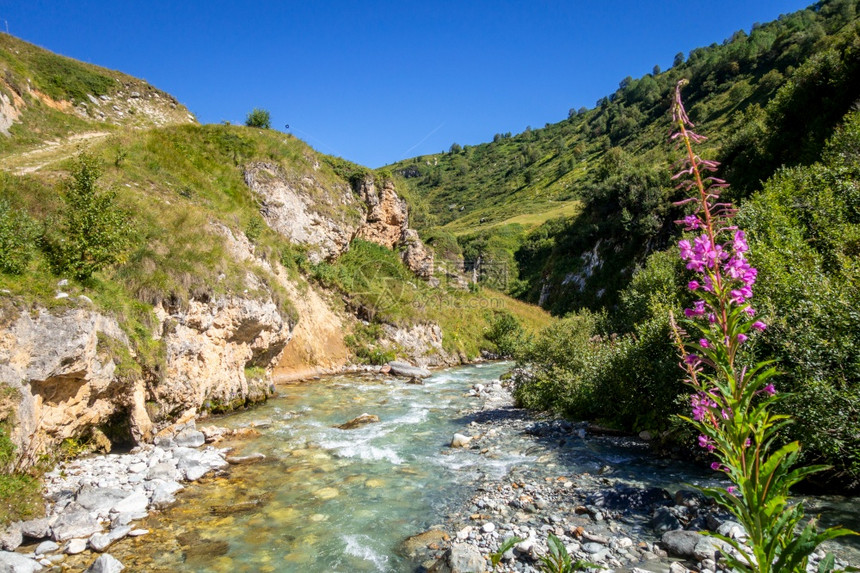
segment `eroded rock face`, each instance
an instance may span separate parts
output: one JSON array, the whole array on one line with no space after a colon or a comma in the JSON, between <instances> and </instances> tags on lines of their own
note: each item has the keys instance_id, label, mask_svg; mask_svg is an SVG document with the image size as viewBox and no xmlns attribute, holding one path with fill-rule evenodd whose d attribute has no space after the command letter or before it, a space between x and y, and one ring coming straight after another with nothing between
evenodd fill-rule
<instances>
[{"instance_id":1,"label":"eroded rock face","mask_svg":"<svg viewBox=\"0 0 860 573\"><path fill-rule=\"evenodd\" d=\"M136 438L145 439L151 436L152 426L144 406L144 380L123 380L116 376L118 360L110 350L112 345L128 346L128 339L115 320L93 311L82 309L68 310L56 315L43 309L33 312L22 312L0 330L0 382L11 389L5 405L7 412L14 411L15 421L13 438L20 450L34 459L38 454L49 450L68 438L79 437L91 428L106 422L117 413L128 413L133 420L131 429Z\"/></svg>"},{"instance_id":2,"label":"eroded rock face","mask_svg":"<svg viewBox=\"0 0 860 573\"><path fill-rule=\"evenodd\" d=\"M365 203L367 210L365 222L358 232L357 237L392 249L400 243L408 230L408 207L405 201L397 195L393 182L385 181L381 189L377 188L372 176L368 176L358 187L358 191Z\"/></svg>"},{"instance_id":3,"label":"eroded rock face","mask_svg":"<svg viewBox=\"0 0 860 573\"><path fill-rule=\"evenodd\" d=\"M117 422L128 425L132 440L138 443L152 439L154 426L146 402L158 402L164 423L182 412L211 405L225 409L265 399L271 384L271 369L290 338L291 324L283 318L274 302L252 300L233 296L207 302L191 301L185 309L169 311L160 306L156 308L166 349L165 375L160 379L152 373L122 375L122 360L135 361L128 338L114 319L88 309L71 309L54 314L45 309L17 314L10 309L0 330L0 385L10 389L0 394L0 417L15 416L13 439L23 456L22 465L27 466L68 438L83 438L99 432L98 427Z\"/></svg>"},{"instance_id":4,"label":"eroded rock face","mask_svg":"<svg viewBox=\"0 0 860 573\"><path fill-rule=\"evenodd\" d=\"M313 262L335 259L346 250L364 220L364 211L347 185L336 185L326 188L320 181L308 176L287 174L281 167L273 163L255 162L245 167L245 182L260 202L260 213L271 228L295 244L308 247L308 257Z\"/></svg>"},{"instance_id":5,"label":"eroded rock face","mask_svg":"<svg viewBox=\"0 0 860 573\"><path fill-rule=\"evenodd\" d=\"M409 269L418 276L424 279L429 279L433 276L434 268L434 254L421 240L416 230L411 229L406 229L402 237L401 243L405 246L401 254L401 258Z\"/></svg>"},{"instance_id":6,"label":"eroded rock face","mask_svg":"<svg viewBox=\"0 0 860 573\"><path fill-rule=\"evenodd\" d=\"M437 324L431 322L412 325L408 327L400 327L388 324L383 325L384 338L383 345L387 348L397 347L401 354L414 364L422 368L458 364L464 361L461 357L448 354L442 345L443 335L441 327Z\"/></svg>"},{"instance_id":7,"label":"eroded rock face","mask_svg":"<svg viewBox=\"0 0 860 573\"><path fill-rule=\"evenodd\" d=\"M273 301L262 301L226 296L209 302L191 301L186 308L167 311L163 306L156 308L156 314L164 325L163 332L167 354L167 370L163 380L156 388L156 399L175 411L203 407L218 408L264 400L271 382L271 367L290 339L292 325L283 318ZM250 381L245 371L250 368L260 369Z\"/></svg>"}]
</instances>

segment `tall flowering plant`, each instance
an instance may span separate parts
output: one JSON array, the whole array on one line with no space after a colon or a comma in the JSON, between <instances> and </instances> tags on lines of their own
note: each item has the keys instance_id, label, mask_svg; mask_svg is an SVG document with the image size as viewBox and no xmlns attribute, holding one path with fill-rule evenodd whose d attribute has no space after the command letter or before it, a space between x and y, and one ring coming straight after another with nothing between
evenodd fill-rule
<instances>
[{"instance_id":1,"label":"tall flowering plant","mask_svg":"<svg viewBox=\"0 0 860 573\"><path fill-rule=\"evenodd\" d=\"M680 96L685 79L676 86L673 109L674 138L684 152L680 171L673 177L689 196L677 204L690 206L691 213L678 221L693 237L679 241L680 255L695 278L688 283L689 290L698 296L691 308L685 309L680 327L671 316L673 331L692 392L691 399L692 416L682 417L699 430L698 444L717 458L710 467L724 472L734 484L727 488L702 488L703 492L736 517L748 533L747 543L715 534L735 550L723 557L733 570L765 573L805 571L809 557L823 540L854 533L841 527L819 531L814 518L800 528L804 515L802 503L789 503L789 487L826 466L796 467L800 447L797 441L775 448L776 431L792 421L788 416L771 413L771 406L783 398L771 380L778 373L771 359L749 366L739 364L739 351L750 336L767 328L750 303L758 272L747 261L749 248L744 232L731 223L736 209L719 198L728 183L714 176L718 163L698 157L692 146L706 139L690 130L693 126L686 113ZM819 564L819 571L832 571L834 559L830 555Z\"/></svg>"}]
</instances>

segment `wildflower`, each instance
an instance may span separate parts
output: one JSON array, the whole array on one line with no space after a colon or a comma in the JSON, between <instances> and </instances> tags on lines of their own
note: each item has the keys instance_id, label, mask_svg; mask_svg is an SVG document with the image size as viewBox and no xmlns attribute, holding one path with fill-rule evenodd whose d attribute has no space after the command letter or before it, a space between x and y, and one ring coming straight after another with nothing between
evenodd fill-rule
<instances>
[{"instance_id":1,"label":"wildflower","mask_svg":"<svg viewBox=\"0 0 860 573\"><path fill-rule=\"evenodd\" d=\"M760 331L764 331L767 327L767 325L761 321L755 321L751 326L752 328Z\"/></svg>"},{"instance_id":2,"label":"wildflower","mask_svg":"<svg viewBox=\"0 0 860 573\"><path fill-rule=\"evenodd\" d=\"M731 495L735 495L737 491L737 488L734 486L729 486L726 488L726 492Z\"/></svg>"},{"instance_id":3,"label":"wildflower","mask_svg":"<svg viewBox=\"0 0 860 573\"><path fill-rule=\"evenodd\" d=\"M710 344L708 340L704 338L703 338L699 340L699 345L704 348L709 348L710 346Z\"/></svg>"},{"instance_id":4,"label":"wildflower","mask_svg":"<svg viewBox=\"0 0 860 573\"><path fill-rule=\"evenodd\" d=\"M742 343L748 340L748 336L742 333L740 333L737 335L737 339L738 343Z\"/></svg>"},{"instance_id":5,"label":"wildflower","mask_svg":"<svg viewBox=\"0 0 860 573\"><path fill-rule=\"evenodd\" d=\"M717 471L725 471L724 466L718 462L712 462L710 466L712 470Z\"/></svg>"},{"instance_id":6,"label":"wildflower","mask_svg":"<svg viewBox=\"0 0 860 573\"><path fill-rule=\"evenodd\" d=\"M688 289L692 291L693 291L697 290L700 286L700 285L697 281L693 280L691 280L688 284Z\"/></svg>"},{"instance_id":7,"label":"wildflower","mask_svg":"<svg viewBox=\"0 0 860 573\"><path fill-rule=\"evenodd\" d=\"M715 446L711 439L703 435L699 435L698 440L699 446L711 452L715 450Z\"/></svg>"},{"instance_id":8,"label":"wildflower","mask_svg":"<svg viewBox=\"0 0 860 573\"><path fill-rule=\"evenodd\" d=\"M763 389L763 392L771 396L775 395L776 391L774 386L772 383L768 383Z\"/></svg>"},{"instance_id":9,"label":"wildflower","mask_svg":"<svg viewBox=\"0 0 860 573\"><path fill-rule=\"evenodd\" d=\"M684 309L685 316L689 318L698 317L704 315L705 311L705 300L698 300L700 301L695 301L692 309Z\"/></svg>"}]
</instances>

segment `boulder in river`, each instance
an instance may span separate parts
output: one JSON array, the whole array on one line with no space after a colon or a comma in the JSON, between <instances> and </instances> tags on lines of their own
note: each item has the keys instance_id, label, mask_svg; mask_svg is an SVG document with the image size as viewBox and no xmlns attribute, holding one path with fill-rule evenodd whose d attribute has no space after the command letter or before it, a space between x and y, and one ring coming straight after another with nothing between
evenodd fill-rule
<instances>
[{"instance_id":1,"label":"boulder in river","mask_svg":"<svg viewBox=\"0 0 860 573\"><path fill-rule=\"evenodd\" d=\"M425 378L430 376L431 372L427 369L411 365L405 362L397 361L393 361L388 364L392 375L408 378Z\"/></svg>"},{"instance_id":2,"label":"boulder in river","mask_svg":"<svg viewBox=\"0 0 860 573\"><path fill-rule=\"evenodd\" d=\"M470 545L463 543L456 543L430 568L428 573L482 573L486 571L486 562L480 551L476 548Z\"/></svg>"},{"instance_id":3,"label":"boulder in river","mask_svg":"<svg viewBox=\"0 0 860 573\"><path fill-rule=\"evenodd\" d=\"M663 534L661 541L669 554L674 556L681 557L690 558L694 557L696 547L701 540L705 537L695 531L681 530L672 530Z\"/></svg>"},{"instance_id":4,"label":"boulder in river","mask_svg":"<svg viewBox=\"0 0 860 573\"><path fill-rule=\"evenodd\" d=\"M26 573L42 571L43 567L37 562L30 558L20 554L12 552L0 551L0 571L11 571L17 573Z\"/></svg>"},{"instance_id":5,"label":"boulder in river","mask_svg":"<svg viewBox=\"0 0 860 573\"><path fill-rule=\"evenodd\" d=\"M85 573L119 573L125 568L120 561L109 554L106 553L99 556L88 569L86 569Z\"/></svg>"},{"instance_id":6,"label":"boulder in river","mask_svg":"<svg viewBox=\"0 0 860 573\"><path fill-rule=\"evenodd\" d=\"M463 448L468 447L472 439L472 437L457 433L455 433L452 439L451 443L451 447L455 448L459 447Z\"/></svg>"},{"instance_id":7,"label":"boulder in river","mask_svg":"<svg viewBox=\"0 0 860 573\"><path fill-rule=\"evenodd\" d=\"M361 426L371 423L378 423L380 420L378 416L370 414L365 413L341 425L337 426L338 429L347 430L354 429Z\"/></svg>"}]
</instances>

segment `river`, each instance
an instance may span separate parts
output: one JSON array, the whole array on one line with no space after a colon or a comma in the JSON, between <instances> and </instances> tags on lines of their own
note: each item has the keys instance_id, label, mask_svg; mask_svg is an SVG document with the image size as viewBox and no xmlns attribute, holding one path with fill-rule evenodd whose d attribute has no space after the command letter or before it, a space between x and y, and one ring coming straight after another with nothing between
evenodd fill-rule
<instances>
[{"instance_id":1,"label":"river","mask_svg":"<svg viewBox=\"0 0 860 573\"><path fill-rule=\"evenodd\" d=\"M398 551L403 539L437 525L443 525L467 504L477 482L501 479L512 470L545 471L547 475L612 473L612 479L638 485L679 489L683 483L716 483L715 475L682 463L654 458L641 441L590 436L566 441L562 447L503 424L496 426L505 447L486 450L448 448L454 432L466 432L481 408L481 399L467 392L476 383L490 384L511 366L503 362L454 368L437 372L420 386L396 378L362 375L342 375L297 385L280 386L278 395L260 407L212 420L213 424L233 428L254 426L261 434L254 439L218 444L233 447L237 455L265 454L263 463L233 466L228 475L206 479L185 488L175 506L147 518L141 525L151 531L149 535L117 543L110 551L132 571L244 572L319 571L414 571L417 566ZM860 527L860 520L852 500L834 497L813 499L814 505L845 521L847 526ZM381 421L348 431L335 427L364 413L375 414ZM860 546L844 546L839 552L856 563L860 560ZM519 411L503 410L497 416L530 416Z\"/></svg>"}]
</instances>

